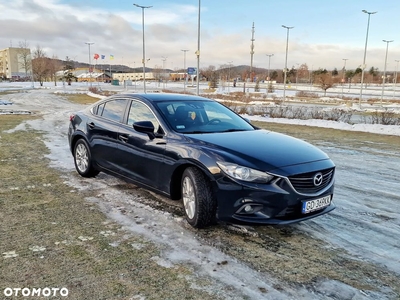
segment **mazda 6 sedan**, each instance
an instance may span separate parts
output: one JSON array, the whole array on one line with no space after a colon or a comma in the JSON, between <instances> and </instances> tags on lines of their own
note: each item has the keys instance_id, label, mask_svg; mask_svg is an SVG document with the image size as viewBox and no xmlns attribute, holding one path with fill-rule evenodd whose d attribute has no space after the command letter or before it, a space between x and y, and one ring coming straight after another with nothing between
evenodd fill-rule
<instances>
[{"instance_id":1,"label":"mazda 6 sedan","mask_svg":"<svg viewBox=\"0 0 400 300\"><path fill-rule=\"evenodd\" d=\"M68 133L69 144L77 172L84 177L94 177L100 172L108 173L176 200L182 200L187 221L194 227L201 228L214 223L218 220L229 223L260 224L287 224L313 218L332 211L335 207L332 201L334 186L335 165L323 151L304 141L282 134L258 128L219 102L199 96L175 94L154 93L150 94L119 94L106 98L71 116Z\"/></svg>"}]
</instances>

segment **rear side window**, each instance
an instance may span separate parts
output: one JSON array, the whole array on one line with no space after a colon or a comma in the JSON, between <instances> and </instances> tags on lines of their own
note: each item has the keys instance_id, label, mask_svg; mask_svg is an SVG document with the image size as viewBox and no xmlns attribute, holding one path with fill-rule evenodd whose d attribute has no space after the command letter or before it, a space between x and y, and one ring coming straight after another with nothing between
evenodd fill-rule
<instances>
[{"instance_id":1,"label":"rear side window","mask_svg":"<svg viewBox=\"0 0 400 300\"><path fill-rule=\"evenodd\" d=\"M98 106L97 113L97 115L101 116L108 119L118 122L121 122L123 118L126 106L128 100L124 99L119 99L115 100L112 100L104 103Z\"/></svg>"}]
</instances>

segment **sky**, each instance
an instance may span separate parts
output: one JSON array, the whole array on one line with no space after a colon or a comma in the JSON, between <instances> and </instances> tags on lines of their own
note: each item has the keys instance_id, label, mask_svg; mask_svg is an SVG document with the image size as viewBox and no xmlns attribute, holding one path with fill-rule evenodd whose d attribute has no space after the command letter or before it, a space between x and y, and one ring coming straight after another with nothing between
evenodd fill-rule
<instances>
[{"instance_id":1,"label":"sky","mask_svg":"<svg viewBox=\"0 0 400 300\"><path fill-rule=\"evenodd\" d=\"M375 67L383 72L387 48L387 71L396 71L400 57L400 36L398 36L400 4L398 0L377 1L373 0L333 1L297 0L275 1L269 0L259 1L163 0L104 1L100 0L16 0L0 2L0 49L17 46L26 40L32 50L39 46L51 57L66 58L82 62L89 62L89 47L86 42L95 43L90 46L91 58L95 53L106 56L96 62L110 64L122 64L132 67L141 67L143 51L142 10L132 4L152 7L144 10L145 44L147 67L161 67L173 70L197 66L196 52L198 45L198 22L200 1L200 69L211 65L217 68L229 65L251 65L250 49L252 36L252 27L254 21L254 46L253 67L283 69L285 65L286 49L288 44L287 66L296 68L305 63L311 71L321 68L341 70L346 63L346 69L354 69L362 65L368 24L368 14L361 11L378 12L370 15L366 68ZM287 30L281 26L295 27ZM388 44L382 40L393 41Z\"/></svg>"}]
</instances>

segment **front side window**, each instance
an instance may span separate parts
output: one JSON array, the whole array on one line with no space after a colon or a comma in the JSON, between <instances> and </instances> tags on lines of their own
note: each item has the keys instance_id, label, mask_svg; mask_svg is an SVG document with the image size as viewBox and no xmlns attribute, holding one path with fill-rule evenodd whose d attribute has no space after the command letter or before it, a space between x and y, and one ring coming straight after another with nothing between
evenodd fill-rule
<instances>
[{"instance_id":1,"label":"front side window","mask_svg":"<svg viewBox=\"0 0 400 300\"><path fill-rule=\"evenodd\" d=\"M132 126L135 122L144 121L150 121L152 122L155 129L158 130L159 128L159 123L154 115L150 109L144 104L140 102L136 101L132 101L129 112L128 121L128 125Z\"/></svg>"},{"instance_id":2,"label":"front side window","mask_svg":"<svg viewBox=\"0 0 400 300\"><path fill-rule=\"evenodd\" d=\"M124 99L118 99L116 100L112 100L104 103L99 106L97 111L97 115L101 116L110 120L112 120L116 122L121 122L125 111L126 105L128 100Z\"/></svg>"}]
</instances>

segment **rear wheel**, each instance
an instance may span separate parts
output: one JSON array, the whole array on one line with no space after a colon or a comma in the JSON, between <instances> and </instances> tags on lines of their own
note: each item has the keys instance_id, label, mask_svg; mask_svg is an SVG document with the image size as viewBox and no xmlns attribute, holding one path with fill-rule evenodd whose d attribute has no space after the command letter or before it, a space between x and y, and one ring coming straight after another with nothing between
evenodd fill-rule
<instances>
[{"instance_id":1,"label":"rear wheel","mask_svg":"<svg viewBox=\"0 0 400 300\"><path fill-rule=\"evenodd\" d=\"M91 153L89 147L87 143L84 139L80 139L76 142L74 150L74 161L76 169L79 174L84 177L92 177L96 176L99 172L93 168L91 158Z\"/></svg>"},{"instance_id":2,"label":"rear wheel","mask_svg":"<svg viewBox=\"0 0 400 300\"><path fill-rule=\"evenodd\" d=\"M192 226L198 228L205 227L215 222L217 205L216 199L212 189L210 181L206 177L200 170L194 167L188 167L184 172L182 178L181 187L182 197L187 221Z\"/></svg>"}]
</instances>

